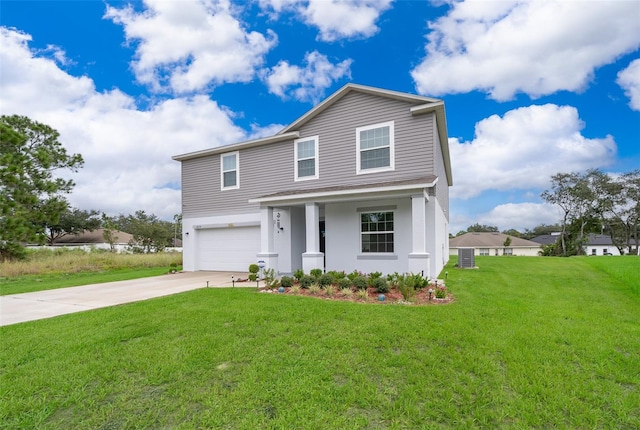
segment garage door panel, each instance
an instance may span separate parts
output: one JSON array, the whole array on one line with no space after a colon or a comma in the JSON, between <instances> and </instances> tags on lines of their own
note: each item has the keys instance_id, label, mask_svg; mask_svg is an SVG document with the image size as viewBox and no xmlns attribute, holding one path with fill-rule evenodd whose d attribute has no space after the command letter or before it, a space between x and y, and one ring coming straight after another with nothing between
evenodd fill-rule
<instances>
[{"instance_id":1,"label":"garage door panel","mask_svg":"<svg viewBox=\"0 0 640 430\"><path fill-rule=\"evenodd\" d=\"M240 271L247 271L249 264L255 263L257 254L260 248L260 232L259 227L234 227L236 228L203 229L198 231L198 235L196 249L197 270Z\"/></svg>"}]
</instances>

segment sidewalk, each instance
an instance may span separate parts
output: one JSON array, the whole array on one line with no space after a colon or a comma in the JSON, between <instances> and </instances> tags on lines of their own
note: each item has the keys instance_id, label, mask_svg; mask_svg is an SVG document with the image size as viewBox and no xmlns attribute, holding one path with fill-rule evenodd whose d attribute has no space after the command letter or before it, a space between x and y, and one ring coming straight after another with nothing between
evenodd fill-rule
<instances>
[{"instance_id":1,"label":"sidewalk","mask_svg":"<svg viewBox=\"0 0 640 430\"><path fill-rule=\"evenodd\" d=\"M83 311L154 298L207 287L232 287L232 276L236 279L242 277L246 278L246 273L218 272L182 272L154 277L105 283L11 295L0 296L0 326L48 318L60 315ZM236 283L237 287L255 286L255 283L244 282Z\"/></svg>"}]
</instances>

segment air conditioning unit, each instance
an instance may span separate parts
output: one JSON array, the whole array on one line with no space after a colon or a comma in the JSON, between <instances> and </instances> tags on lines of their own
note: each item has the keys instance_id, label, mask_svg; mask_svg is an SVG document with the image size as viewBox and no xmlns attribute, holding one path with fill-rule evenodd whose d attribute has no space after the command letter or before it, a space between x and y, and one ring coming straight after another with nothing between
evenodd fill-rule
<instances>
[{"instance_id":1,"label":"air conditioning unit","mask_svg":"<svg viewBox=\"0 0 640 430\"><path fill-rule=\"evenodd\" d=\"M462 268L475 268L475 248L458 248L458 266Z\"/></svg>"}]
</instances>

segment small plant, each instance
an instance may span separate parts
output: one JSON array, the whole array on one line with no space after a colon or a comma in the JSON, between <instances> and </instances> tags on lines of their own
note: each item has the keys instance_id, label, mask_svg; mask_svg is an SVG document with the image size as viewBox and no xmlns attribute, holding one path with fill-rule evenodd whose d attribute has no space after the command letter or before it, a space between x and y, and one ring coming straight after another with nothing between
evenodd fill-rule
<instances>
[{"instance_id":1,"label":"small plant","mask_svg":"<svg viewBox=\"0 0 640 430\"><path fill-rule=\"evenodd\" d=\"M267 288L272 289L276 287L277 286L277 282L275 273L275 269L271 268L265 268L263 271L263 277Z\"/></svg>"},{"instance_id":2,"label":"small plant","mask_svg":"<svg viewBox=\"0 0 640 430\"><path fill-rule=\"evenodd\" d=\"M317 268L310 270L310 275L316 279L321 278L319 277L323 274L323 270L318 268Z\"/></svg>"},{"instance_id":3,"label":"small plant","mask_svg":"<svg viewBox=\"0 0 640 430\"><path fill-rule=\"evenodd\" d=\"M300 287L304 289L308 289L309 288L314 284L315 280L312 276L308 275L304 275L299 281Z\"/></svg>"},{"instance_id":4,"label":"small plant","mask_svg":"<svg viewBox=\"0 0 640 430\"><path fill-rule=\"evenodd\" d=\"M314 295L318 294L323 290L317 285L314 284L310 285L308 289L310 293Z\"/></svg>"},{"instance_id":5,"label":"small plant","mask_svg":"<svg viewBox=\"0 0 640 430\"><path fill-rule=\"evenodd\" d=\"M288 276L283 276L280 281L280 285L283 287L287 288L291 288L293 285L293 278L292 278Z\"/></svg>"},{"instance_id":6,"label":"small plant","mask_svg":"<svg viewBox=\"0 0 640 430\"><path fill-rule=\"evenodd\" d=\"M317 284L322 288L324 288L334 283L334 277L329 274L324 274L317 278Z\"/></svg>"},{"instance_id":7,"label":"small plant","mask_svg":"<svg viewBox=\"0 0 640 430\"><path fill-rule=\"evenodd\" d=\"M304 273L303 269L296 269L293 275L295 279L299 282L304 275Z\"/></svg>"},{"instance_id":8,"label":"small plant","mask_svg":"<svg viewBox=\"0 0 640 430\"><path fill-rule=\"evenodd\" d=\"M341 279L346 277L346 273L343 271L328 271L330 272L326 272L333 277L333 283L336 283Z\"/></svg>"},{"instance_id":9,"label":"small plant","mask_svg":"<svg viewBox=\"0 0 640 430\"><path fill-rule=\"evenodd\" d=\"M290 290L291 293L296 295L300 293L300 286L298 285L293 285Z\"/></svg>"},{"instance_id":10,"label":"small plant","mask_svg":"<svg viewBox=\"0 0 640 430\"><path fill-rule=\"evenodd\" d=\"M425 287L429 284L429 281L425 278L419 274L410 274L412 275L407 275L407 277L411 277L413 279L414 283L414 287L416 290L420 290Z\"/></svg>"},{"instance_id":11,"label":"small plant","mask_svg":"<svg viewBox=\"0 0 640 430\"><path fill-rule=\"evenodd\" d=\"M368 279L369 283L373 286L373 282L374 280L382 277L382 273L380 272L373 272L368 274Z\"/></svg>"},{"instance_id":12,"label":"small plant","mask_svg":"<svg viewBox=\"0 0 640 430\"><path fill-rule=\"evenodd\" d=\"M403 297L404 300L407 301L411 300L415 295L416 293L415 284L415 280L413 276L406 276L401 279L398 285L398 288Z\"/></svg>"},{"instance_id":13,"label":"small plant","mask_svg":"<svg viewBox=\"0 0 640 430\"><path fill-rule=\"evenodd\" d=\"M343 278L338 280L337 283L338 288L342 289L340 290L349 289L350 291L352 284L351 280L346 277Z\"/></svg>"},{"instance_id":14,"label":"small plant","mask_svg":"<svg viewBox=\"0 0 640 430\"><path fill-rule=\"evenodd\" d=\"M335 296L337 291L335 286L331 285L327 285L324 290L326 296L331 297Z\"/></svg>"},{"instance_id":15,"label":"small plant","mask_svg":"<svg viewBox=\"0 0 640 430\"><path fill-rule=\"evenodd\" d=\"M387 275L387 281L392 288L396 288L399 284L402 279L404 279L404 275L401 275L397 272L395 272L392 274Z\"/></svg>"},{"instance_id":16,"label":"small plant","mask_svg":"<svg viewBox=\"0 0 640 430\"><path fill-rule=\"evenodd\" d=\"M366 292L367 285L367 281L365 277L363 276L356 276L352 281L353 285L355 286L357 290L365 290Z\"/></svg>"},{"instance_id":17,"label":"small plant","mask_svg":"<svg viewBox=\"0 0 640 430\"><path fill-rule=\"evenodd\" d=\"M378 293L388 293L389 289L388 283L387 283L386 279L382 278L383 277L378 277L373 279L372 283L372 287L374 287Z\"/></svg>"},{"instance_id":18,"label":"small plant","mask_svg":"<svg viewBox=\"0 0 640 430\"><path fill-rule=\"evenodd\" d=\"M177 271L177 263L173 262L170 264L170 268L169 272L172 273L176 273Z\"/></svg>"},{"instance_id":19,"label":"small plant","mask_svg":"<svg viewBox=\"0 0 640 430\"><path fill-rule=\"evenodd\" d=\"M347 288L341 288L340 290L340 294L345 297L347 298L351 298L353 296L353 292L350 287L345 287Z\"/></svg>"},{"instance_id":20,"label":"small plant","mask_svg":"<svg viewBox=\"0 0 640 430\"><path fill-rule=\"evenodd\" d=\"M446 298L446 287L443 285L436 285L435 292L435 297L441 299Z\"/></svg>"},{"instance_id":21,"label":"small plant","mask_svg":"<svg viewBox=\"0 0 640 430\"><path fill-rule=\"evenodd\" d=\"M348 279L350 279L352 282L356 277L361 276L362 276L362 274L356 270L354 270L354 271L346 275Z\"/></svg>"},{"instance_id":22,"label":"small plant","mask_svg":"<svg viewBox=\"0 0 640 430\"><path fill-rule=\"evenodd\" d=\"M367 301L369 297L366 289L358 289L355 294L356 298L359 299Z\"/></svg>"}]
</instances>

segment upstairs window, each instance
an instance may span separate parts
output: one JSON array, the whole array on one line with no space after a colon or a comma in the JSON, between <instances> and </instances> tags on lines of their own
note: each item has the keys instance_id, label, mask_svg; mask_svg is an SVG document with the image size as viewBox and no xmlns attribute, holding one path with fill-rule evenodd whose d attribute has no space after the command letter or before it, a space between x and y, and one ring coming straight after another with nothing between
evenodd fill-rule
<instances>
[{"instance_id":1,"label":"upstairs window","mask_svg":"<svg viewBox=\"0 0 640 430\"><path fill-rule=\"evenodd\" d=\"M221 189L224 190L231 189L235 189L239 188L239 169L238 167L239 153L237 152L230 153L221 155Z\"/></svg>"},{"instance_id":2,"label":"upstairs window","mask_svg":"<svg viewBox=\"0 0 640 430\"><path fill-rule=\"evenodd\" d=\"M318 136L295 140L294 142L295 172L295 181L299 180L318 179L319 175L318 139Z\"/></svg>"},{"instance_id":3,"label":"upstairs window","mask_svg":"<svg viewBox=\"0 0 640 430\"><path fill-rule=\"evenodd\" d=\"M391 122L356 128L356 135L357 151L356 155L357 161L357 174L369 173L392 170L394 169L394 123Z\"/></svg>"},{"instance_id":4,"label":"upstairs window","mask_svg":"<svg viewBox=\"0 0 640 430\"><path fill-rule=\"evenodd\" d=\"M368 212L360 214L361 220L361 249L362 253L394 253L394 212Z\"/></svg>"}]
</instances>

